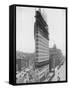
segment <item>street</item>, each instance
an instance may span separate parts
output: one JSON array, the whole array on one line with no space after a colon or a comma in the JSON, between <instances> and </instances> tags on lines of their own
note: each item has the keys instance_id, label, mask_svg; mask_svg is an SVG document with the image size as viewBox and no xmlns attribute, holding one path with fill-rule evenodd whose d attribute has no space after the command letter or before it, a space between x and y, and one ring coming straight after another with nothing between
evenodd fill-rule
<instances>
[{"instance_id":1,"label":"street","mask_svg":"<svg viewBox=\"0 0 69 90\"><path fill-rule=\"evenodd\" d=\"M66 70L65 72L66 68L65 64L66 66L65 61L63 65L61 65L61 66L58 70L58 67L55 68L55 75L52 79L51 81L62 81L66 79Z\"/></svg>"}]
</instances>

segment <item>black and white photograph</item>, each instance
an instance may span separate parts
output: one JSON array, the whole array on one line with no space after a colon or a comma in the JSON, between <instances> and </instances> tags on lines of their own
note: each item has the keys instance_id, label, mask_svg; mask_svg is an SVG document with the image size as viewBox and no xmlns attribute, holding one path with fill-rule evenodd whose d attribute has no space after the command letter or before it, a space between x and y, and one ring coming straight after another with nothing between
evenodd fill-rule
<instances>
[{"instance_id":1,"label":"black and white photograph","mask_svg":"<svg viewBox=\"0 0 69 90\"><path fill-rule=\"evenodd\" d=\"M16 82L17 84L28 83L33 83L50 82L57 82L66 81L66 9L58 8L50 8L34 7L30 7L16 6Z\"/></svg>"}]
</instances>

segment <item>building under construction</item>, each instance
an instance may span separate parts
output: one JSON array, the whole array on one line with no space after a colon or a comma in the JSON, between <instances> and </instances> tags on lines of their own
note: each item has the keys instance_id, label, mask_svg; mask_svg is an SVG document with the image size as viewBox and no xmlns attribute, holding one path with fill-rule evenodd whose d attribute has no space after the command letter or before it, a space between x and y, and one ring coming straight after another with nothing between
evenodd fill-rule
<instances>
[{"instance_id":1,"label":"building under construction","mask_svg":"<svg viewBox=\"0 0 69 90\"><path fill-rule=\"evenodd\" d=\"M45 20L42 14L40 8L37 12L36 10L35 20L36 19L34 27L34 31L35 43L36 52L34 53L36 53L35 66L35 70L39 78L39 82L43 82L47 76L49 72L49 35L47 22Z\"/></svg>"}]
</instances>

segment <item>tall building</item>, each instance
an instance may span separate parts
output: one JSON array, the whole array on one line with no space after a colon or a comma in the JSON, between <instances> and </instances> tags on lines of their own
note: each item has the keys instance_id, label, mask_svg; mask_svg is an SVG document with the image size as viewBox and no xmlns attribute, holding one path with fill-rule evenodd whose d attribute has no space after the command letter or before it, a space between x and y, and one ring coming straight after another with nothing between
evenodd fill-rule
<instances>
[{"instance_id":1,"label":"tall building","mask_svg":"<svg viewBox=\"0 0 69 90\"><path fill-rule=\"evenodd\" d=\"M49 39L48 26L45 20L44 19L40 9L37 11L36 12L35 19L36 17L36 19L34 27L34 32L35 42L36 54L35 67L36 70L40 80L40 82L44 80L46 77L49 71Z\"/></svg>"}]
</instances>

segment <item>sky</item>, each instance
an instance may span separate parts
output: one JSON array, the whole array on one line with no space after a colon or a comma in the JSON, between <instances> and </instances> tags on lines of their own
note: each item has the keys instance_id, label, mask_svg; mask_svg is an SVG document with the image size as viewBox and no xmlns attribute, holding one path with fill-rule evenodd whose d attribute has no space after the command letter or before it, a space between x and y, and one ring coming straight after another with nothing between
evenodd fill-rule
<instances>
[{"instance_id":1,"label":"sky","mask_svg":"<svg viewBox=\"0 0 69 90\"><path fill-rule=\"evenodd\" d=\"M17 7L16 10L16 50L30 53L35 52L35 44L34 35L34 31L35 15L35 10L37 10L37 7L36 9L31 7ZM54 44L56 44L57 48L61 49L63 54L65 55L65 50L66 52L65 48L66 47L65 45L66 39L65 37L66 33L65 29L66 31L65 20L66 22L65 17L65 10L61 9L57 9L43 8L45 9L41 9L42 14L44 18L48 25L49 37L49 47L53 47Z\"/></svg>"}]
</instances>

